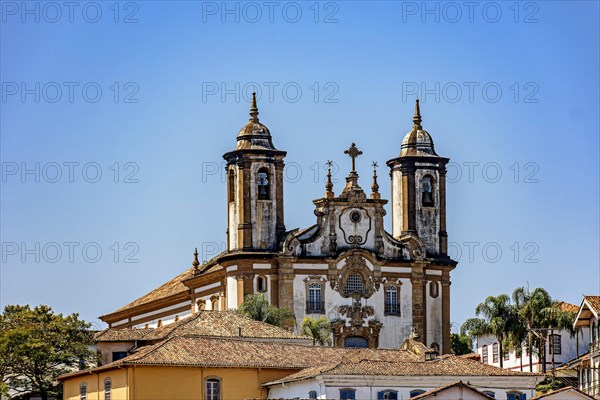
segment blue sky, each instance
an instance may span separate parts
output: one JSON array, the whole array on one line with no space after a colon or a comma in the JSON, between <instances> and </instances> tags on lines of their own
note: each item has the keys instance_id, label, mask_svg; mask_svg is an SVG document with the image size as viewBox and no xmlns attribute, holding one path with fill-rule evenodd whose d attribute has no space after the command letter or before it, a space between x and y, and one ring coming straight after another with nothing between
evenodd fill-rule
<instances>
[{"instance_id":1,"label":"blue sky","mask_svg":"<svg viewBox=\"0 0 600 400\"><path fill-rule=\"evenodd\" d=\"M207 258L225 242L226 216L221 154L233 148L238 130L247 120L249 94L258 86L260 118L270 128L276 147L288 151L285 190L286 228L305 227L315 223L312 200L323 195L324 163L330 158L340 166L335 178L343 180L351 165L342 152L354 141L364 153L357 161L362 187L370 187L371 161L378 161L382 195L389 199L388 172L385 161L398 155L402 137L411 128L414 99L418 93L422 102L423 126L433 136L438 154L451 158L448 174L448 229L451 254L460 261L452 276L452 321L461 324L487 295L509 292L517 286L546 287L555 298L579 304L582 294L600 293L599 227L599 11L598 2L474 2L471 10L464 3L416 2L247 2L142 1L138 2L75 2L72 10L58 2L2 2L1 59L2 259L0 305L15 303L48 304L63 313L79 312L88 321L114 310L180 273L191 264L194 246Z\"/></svg>"}]
</instances>

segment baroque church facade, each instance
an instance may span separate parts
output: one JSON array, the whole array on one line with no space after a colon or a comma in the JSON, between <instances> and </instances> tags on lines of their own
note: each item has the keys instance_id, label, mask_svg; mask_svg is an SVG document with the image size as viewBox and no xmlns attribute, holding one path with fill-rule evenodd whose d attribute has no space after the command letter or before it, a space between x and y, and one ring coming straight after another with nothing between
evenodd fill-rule
<instances>
[{"instance_id":1,"label":"baroque church facade","mask_svg":"<svg viewBox=\"0 0 600 400\"><path fill-rule=\"evenodd\" d=\"M385 204L379 192L375 165L369 194L360 185L354 162L362 153L354 143L344 152L351 158L352 167L342 191L336 194L329 174L323 197L314 200L316 224L304 229L286 230L284 222L284 198L283 177L285 152L275 147L269 129L259 121L255 95L253 96L248 123L238 132L235 149L225 154L227 178L227 250L200 265L197 250L191 267L156 289L121 308L100 318L112 328L155 327L174 322L203 310L223 310L238 308L247 294L263 293L272 304L293 309L299 327L306 316L317 318L324 316L332 322L334 346L342 347L398 348L410 336L417 336L422 343L440 353L450 353L450 273L458 264L449 257L446 227L446 165L449 160L436 154L431 136L423 129L418 99L416 104L412 127L401 143L399 155L386 162L390 169L392 233L384 229Z\"/></svg>"}]
</instances>

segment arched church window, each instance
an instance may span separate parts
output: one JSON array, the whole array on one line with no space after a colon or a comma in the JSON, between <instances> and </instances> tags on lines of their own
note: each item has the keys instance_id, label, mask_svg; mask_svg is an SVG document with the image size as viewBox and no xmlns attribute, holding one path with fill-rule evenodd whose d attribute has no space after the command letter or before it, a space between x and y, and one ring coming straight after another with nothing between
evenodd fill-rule
<instances>
[{"instance_id":1,"label":"arched church window","mask_svg":"<svg viewBox=\"0 0 600 400\"><path fill-rule=\"evenodd\" d=\"M399 292L399 288L395 285L386 285L385 288L385 294L384 315L400 315Z\"/></svg>"},{"instance_id":2,"label":"arched church window","mask_svg":"<svg viewBox=\"0 0 600 400\"><path fill-rule=\"evenodd\" d=\"M235 174L233 169L229 169L228 180L228 201L230 202L234 202L235 200Z\"/></svg>"},{"instance_id":3,"label":"arched church window","mask_svg":"<svg viewBox=\"0 0 600 400\"><path fill-rule=\"evenodd\" d=\"M431 281L429 285L429 292L431 297L433 298L437 298L439 295L439 286L437 282L433 281Z\"/></svg>"},{"instance_id":4,"label":"arched church window","mask_svg":"<svg viewBox=\"0 0 600 400\"><path fill-rule=\"evenodd\" d=\"M368 343L367 339L364 338L359 336L350 336L352 337L347 337L344 341L344 347L349 348L368 348Z\"/></svg>"},{"instance_id":5,"label":"arched church window","mask_svg":"<svg viewBox=\"0 0 600 400\"><path fill-rule=\"evenodd\" d=\"M216 296L212 296L210 300L211 302L211 310L218 310L218 297Z\"/></svg>"},{"instance_id":6,"label":"arched church window","mask_svg":"<svg viewBox=\"0 0 600 400\"><path fill-rule=\"evenodd\" d=\"M358 293L362 294L365 293L364 281L361 275L356 273L353 273L348 276L344 288L344 292L347 296L353 293Z\"/></svg>"},{"instance_id":7,"label":"arched church window","mask_svg":"<svg viewBox=\"0 0 600 400\"><path fill-rule=\"evenodd\" d=\"M263 167L259 169L257 177L258 191L258 200L266 200L270 199L270 183L268 169Z\"/></svg>"},{"instance_id":8,"label":"arched church window","mask_svg":"<svg viewBox=\"0 0 600 400\"><path fill-rule=\"evenodd\" d=\"M433 186L433 180L431 176L427 175L422 178L421 184L422 198L422 206L427 207L434 207Z\"/></svg>"},{"instance_id":9,"label":"arched church window","mask_svg":"<svg viewBox=\"0 0 600 400\"><path fill-rule=\"evenodd\" d=\"M258 276L257 277L257 292L263 293L267 291L267 281L266 277L260 275Z\"/></svg>"}]
</instances>

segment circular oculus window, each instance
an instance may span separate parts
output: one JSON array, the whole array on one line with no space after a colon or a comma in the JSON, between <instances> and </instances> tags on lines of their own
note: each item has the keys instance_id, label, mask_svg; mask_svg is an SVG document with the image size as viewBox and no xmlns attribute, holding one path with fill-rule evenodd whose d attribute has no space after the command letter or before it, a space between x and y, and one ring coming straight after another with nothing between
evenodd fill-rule
<instances>
[{"instance_id":1,"label":"circular oculus window","mask_svg":"<svg viewBox=\"0 0 600 400\"><path fill-rule=\"evenodd\" d=\"M362 217L361 218L361 213L358 211L352 211L350 214L350 220L355 223L357 223L361 221Z\"/></svg>"}]
</instances>

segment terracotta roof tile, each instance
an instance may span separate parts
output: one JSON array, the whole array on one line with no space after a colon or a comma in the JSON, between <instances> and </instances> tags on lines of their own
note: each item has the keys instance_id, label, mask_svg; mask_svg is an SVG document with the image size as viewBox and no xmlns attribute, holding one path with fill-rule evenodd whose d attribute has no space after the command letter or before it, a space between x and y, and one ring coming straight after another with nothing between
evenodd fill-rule
<instances>
[{"instance_id":1,"label":"terracotta roof tile","mask_svg":"<svg viewBox=\"0 0 600 400\"><path fill-rule=\"evenodd\" d=\"M537 376L541 374L535 373L514 371L496 367L458 356L444 356L435 360L425 361L387 360L383 359L375 360L366 358L358 362L341 362L337 364L331 364L317 368L308 368L277 381L265 385L270 385L306 379L319 375L368 375L391 376Z\"/></svg>"},{"instance_id":2,"label":"terracotta roof tile","mask_svg":"<svg viewBox=\"0 0 600 400\"><path fill-rule=\"evenodd\" d=\"M291 340L312 346L312 338L304 335L299 335L282 328L258 321L232 311L201 310L195 315L158 328L145 328L141 329L133 328L110 328L96 334L95 338L97 342L123 341L153 341L160 340L175 336L233 337L239 337L240 333L243 338Z\"/></svg>"},{"instance_id":3,"label":"terracotta roof tile","mask_svg":"<svg viewBox=\"0 0 600 400\"><path fill-rule=\"evenodd\" d=\"M194 366L249 367L296 369L321 366L325 363L338 362L345 358L387 360L416 360L416 356L408 352L397 350L352 349L327 348L270 342L262 342L243 339L239 340L175 336L156 345L125 358L123 362L127 364L152 364Z\"/></svg>"},{"instance_id":4,"label":"terracotta roof tile","mask_svg":"<svg viewBox=\"0 0 600 400\"><path fill-rule=\"evenodd\" d=\"M97 342L123 342L141 340L144 336L153 331L153 329L149 328L144 328L140 329L136 328L114 329L109 328L102 331L98 332L94 335L94 340Z\"/></svg>"},{"instance_id":5,"label":"terracotta roof tile","mask_svg":"<svg viewBox=\"0 0 600 400\"><path fill-rule=\"evenodd\" d=\"M187 291L188 287L182 282L195 276L195 270L193 266L172 279L155 289L115 311L100 317L101 319L106 316L131 309L135 307L182 293ZM204 263L199 268L201 274L212 272L223 268L219 265L215 263L215 259L222 254L219 255Z\"/></svg>"},{"instance_id":6,"label":"terracotta roof tile","mask_svg":"<svg viewBox=\"0 0 600 400\"><path fill-rule=\"evenodd\" d=\"M600 314L600 296L584 296L584 298L589 305L589 306L593 308L593 310L596 314Z\"/></svg>"},{"instance_id":7,"label":"terracotta roof tile","mask_svg":"<svg viewBox=\"0 0 600 400\"><path fill-rule=\"evenodd\" d=\"M555 303L556 308L557 306L561 311L565 312L578 313L579 309L579 306L565 302L559 302Z\"/></svg>"},{"instance_id":8,"label":"terracotta roof tile","mask_svg":"<svg viewBox=\"0 0 600 400\"><path fill-rule=\"evenodd\" d=\"M181 281L192 276L193 276L194 270L192 267L182 273L159 287L144 295L132 302L111 313L111 314L126 310L157 300L181 293L187 291L188 289Z\"/></svg>"},{"instance_id":9,"label":"terracotta roof tile","mask_svg":"<svg viewBox=\"0 0 600 400\"><path fill-rule=\"evenodd\" d=\"M271 342L259 341L246 338L237 339L231 338L213 338L193 336L173 336L156 344L141 347L133 354L116 362L100 367L89 370L85 370L63 375L60 379L97 370L103 370L125 365L150 365L236 367L273 368L282 369L302 369L334 364L342 362L357 362L362 359L415 362L420 358L409 351L395 350L371 349L351 349L311 346L278 342Z\"/></svg>"},{"instance_id":10,"label":"terracotta roof tile","mask_svg":"<svg viewBox=\"0 0 600 400\"><path fill-rule=\"evenodd\" d=\"M177 335L182 336L231 337L239 337L240 332L242 337L253 338L278 339L299 339L304 341L308 344L312 344L312 338L304 335L298 335L285 329L262 322L254 320L248 317L232 311L208 311L199 311L195 316L183 319L175 323L165 325L150 332L144 337L144 340L159 340Z\"/></svg>"}]
</instances>

